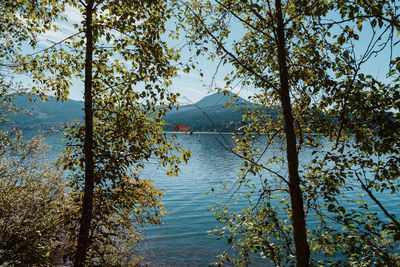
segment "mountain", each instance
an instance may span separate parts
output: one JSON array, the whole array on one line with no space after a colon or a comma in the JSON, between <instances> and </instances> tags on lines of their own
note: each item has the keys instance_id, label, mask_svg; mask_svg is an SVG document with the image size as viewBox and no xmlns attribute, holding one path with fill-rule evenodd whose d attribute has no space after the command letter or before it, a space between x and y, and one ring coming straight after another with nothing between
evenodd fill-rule
<instances>
[{"instance_id":1,"label":"mountain","mask_svg":"<svg viewBox=\"0 0 400 267\"><path fill-rule=\"evenodd\" d=\"M52 127L62 127L66 122L74 120L83 120L83 108L84 106L82 101L69 100L68 102L57 101L55 97L49 97L49 101L43 102L38 96L31 96L32 101L29 100L28 96L14 95L14 103L22 110L29 111L30 115L23 112L15 114L7 114L10 120L15 123L17 127L24 130L43 129L49 129Z\"/></svg>"},{"instance_id":2,"label":"mountain","mask_svg":"<svg viewBox=\"0 0 400 267\"><path fill-rule=\"evenodd\" d=\"M167 131L172 131L176 125L184 125L189 126L189 130L198 131L220 131L231 132L242 126L241 122L244 107L249 106L253 106L251 102L239 97L233 100L230 95L213 94L205 97L195 104L179 106L178 108L167 112L165 118ZM10 120L23 130L46 129L53 127L61 127L68 121L83 119L83 101L70 100L66 102L58 102L54 97L50 97L48 101L44 102L38 97L32 96L33 102L31 102L27 96L23 96L15 95L14 103L23 109L28 110L32 115L21 114L8 114ZM222 106L227 102L232 102L232 108Z\"/></svg>"},{"instance_id":3,"label":"mountain","mask_svg":"<svg viewBox=\"0 0 400 267\"><path fill-rule=\"evenodd\" d=\"M244 105L251 105L252 103L240 97L238 97L234 100L232 99L233 95L234 94L224 95L216 93L205 97L198 102L196 103L198 107L203 108L211 107L212 106L216 106L220 107L226 103L226 102L230 102L235 101L233 102L238 103Z\"/></svg>"},{"instance_id":4,"label":"mountain","mask_svg":"<svg viewBox=\"0 0 400 267\"><path fill-rule=\"evenodd\" d=\"M213 131L232 132L242 126L242 120L243 110L246 106L251 107L252 103L240 97L232 99L232 95L213 94L205 97L195 104L189 105L181 106L176 110L169 111L164 118L166 122L166 131L172 131L176 125L185 125L189 127L189 130L198 131ZM224 106L226 102L231 102L231 108L225 107Z\"/></svg>"}]
</instances>

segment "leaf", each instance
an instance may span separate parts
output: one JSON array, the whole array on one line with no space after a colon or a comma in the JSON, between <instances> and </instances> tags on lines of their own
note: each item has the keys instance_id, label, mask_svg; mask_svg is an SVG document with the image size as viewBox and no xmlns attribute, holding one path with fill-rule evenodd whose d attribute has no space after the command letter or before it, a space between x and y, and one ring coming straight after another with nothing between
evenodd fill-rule
<instances>
[{"instance_id":1,"label":"leaf","mask_svg":"<svg viewBox=\"0 0 400 267\"><path fill-rule=\"evenodd\" d=\"M360 21L357 25L357 29L361 32L362 31L362 27L363 27L361 22Z\"/></svg>"},{"instance_id":2,"label":"leaf","mask_svg":"<svg viewBox=\"0 0 400 267\"><path fill-rule=\"evenodd\" d=\"M335 209L335 205L331 204L329 204L327 208L329 212L333 212Z\"/></svg>"},{"instance_id":3,"label":"leaf","mask_svg":"<svg viewBox=\"0 0 400 267\"><path fill-rule=\"evenodd\" d=\"M338 43L339 45L343 45L345 41L345 38L343 34L341 34L338 39Z\"/></svg>"},{"instance_id":4,"label":"leaf","mask_svg":"<svg viewBox=\"0 0 400 267\"><path fill-rule=\"evenodd\" d=\"M396 242L400 240L400 233L398 232L396 232L393 236L393 241Z\"/></svg>"}]
</instances>

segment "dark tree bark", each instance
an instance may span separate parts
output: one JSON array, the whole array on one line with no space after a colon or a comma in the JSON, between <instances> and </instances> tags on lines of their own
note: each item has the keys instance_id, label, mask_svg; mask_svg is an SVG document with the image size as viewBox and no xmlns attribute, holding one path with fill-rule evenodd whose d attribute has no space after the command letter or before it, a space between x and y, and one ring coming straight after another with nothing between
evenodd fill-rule
<instances>
[{"instance_id":1,"label":"dark tree bark","mask_svg":"<svg viewBox=\"0 0 400 267\"><path fill-rule=\"evenodd\" d=\"M93 42L93 32L92 17L94 1L92 0L88 0L86 7L86 48L85 71L85 89L84 93L85 123L84 157L85 171L85 178L84 191L82 203L80 224L80 228L74 264L75 267L80 267L85 265L87 255L87 251L90 243L89 234L93 212L94 177L94 164L93 141L93 117L92 94L92 74Z\"/></svg>"},{"instance_id":2,"label":"dark tree bark","mask_svg":"<svg viewBox=\"0 0 400 267\"><path fill-rule=\"evenodd\" d=\"M296 266L309 266L310 255L309 246L307 240L307 236L302 191L300 187L300 178L298 170L298 154L296 144L296 136L294 128L294 119L292 113L291 102L289 88L289 76L286 61L287 57L286 50L285 32L283 20L282 9L280 0L275 1L277 23L276 34L278 49L278 59L280 79L280 97L284 120L285 125L284 126L286 137L286 147L288 167L289 177L289 190L292 214L292 221L296 254Z\"/></svg>"}]
</instances>

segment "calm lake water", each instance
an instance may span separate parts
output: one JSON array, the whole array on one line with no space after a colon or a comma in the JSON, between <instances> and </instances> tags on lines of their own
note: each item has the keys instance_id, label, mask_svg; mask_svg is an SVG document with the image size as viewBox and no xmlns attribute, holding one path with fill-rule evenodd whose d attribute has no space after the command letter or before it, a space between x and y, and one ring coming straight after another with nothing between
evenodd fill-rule
<instances>
[{"instance_id":1,"label":"calm lake water","mask_svg":"<svg viewBox=\"0 0 400 267\"><path fill-rule=\"evenodd\" d=\"M142 172L142 178L151 178L157 187L165 192L163 199L168 215L164 220L164 226L151 226L144 228L145 238L140 248L140 253L145 259L149 266L206 266L211 262L215 261L218 254L229 248L228 244L226 239L220 240L208 233L218 225L209 207L219 201L228 201L231 195L229 190L224 191L220 189L224 184L228 184L228 189L232 189L237 178L241 160L225 149L217 140L224 141L223 137L232 145L231 134L211 134L195 134L191 136L182 134L178 134L177 140L187 149L191 149L192 155L187 165L182 165L180 175L175 177L167 177L164 169L160 169L157 165L150 162ZM56 134L46 138L47 143L51 145L51 154L54 158L63 147L61 140L63 134ZM399 204L398 200L384 196L381 200L384 205L397 212ZM271 266L267 260L256 257L251 266ZM312 150L305 149L300 157L304 160L308 158ZM279 154L279 148L269 150L266 157ZM217 197L205 194L212 188L216 188ZM309 222L309 227L314 222Z\"/></svg>"},{"instance_id":2,"label":"calm lake water","mask_svg":"<svg viewBox=\"0 0 400 267\"><path fill-rule=\"evenodd\" d=\"M223 134L223 138L218 134L212 133L208 134L204 133L191 135L177 134L177 141L181 143L185 149L190 149L192 154L187 165L182 164L179 176L169 177L165 175L166 170L161 168L157 164L149 162L142 172L142 178L152 178L156 187L164 191L163 200L168 216L163 219L164 223L162 226L149 226L144 228L144 239L139 252L150 266L206 266L210 263L217 260L216 256L229 248L226 239L219 240L214 236L209 235L210 231L214 229L218 223L212 215L209 207L220 201L226 201L230 199L231 193L219 189L225 184L232 188L236 180L241 160L222 147L218 140L227 141L232 145L231 134ZM61 133L51 135L46 138L46 143L50 145L50 157L56 157L63 147ZM252 266L269 266L265 259L255 259ZM218 195L206 194L213 187Z\"/></svg>"},{"instance_id":3,"label":"calm lake water","mask_svg":"<svg viewBox=\"0 0 400 267\"><path fill-rule=\"evenodd\" d=\"M207 234L218 225L209 207L219 201L226 201L230 199L231 193L219 190L225 183L232 188L237 177L241 160L225 149L217 140L224 141L219 134L184 135L180 134L178 138L185 148L191 150L192 154L188 165L182 165L180 175L176 177L166 177L163 170L155 170L151 167L144 170L143 175L153 177L156 186L165 191L164 201L168 216L165 220L165 224L161 227L150 227L145 230L145 239L142 249L150 266L206 266L211 262L217 260L216 256L229 248L226 239L218 240L214 237ZM265 259L254 262L253 266L266 266ZM211 188L215 188L218 196L214 198L213 194L206 194ZM223 134L224 139L232 144L231 134Z\"/></svg>"}]
</instances>

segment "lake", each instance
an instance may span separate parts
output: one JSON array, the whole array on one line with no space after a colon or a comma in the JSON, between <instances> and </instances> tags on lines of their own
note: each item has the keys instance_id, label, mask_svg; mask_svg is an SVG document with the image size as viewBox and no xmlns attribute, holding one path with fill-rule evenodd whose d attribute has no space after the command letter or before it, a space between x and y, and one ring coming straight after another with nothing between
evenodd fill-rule
<instances>
[{"instance_id":1,"label":"lake","mask_svg":"<svg viewBox=\"0 0 400 267\"><path fill-rule=\"evenodd\" d=\"M191 157L187 165L182 164L179 176L169 177L165 175L165 169L158 168L157 164L150 162L142 172L142 178L151 178L154 182L155 186L165 192L163 200L168 216L163 219L164 223L162 226L149 226L144 229L144 239L139 252L150 266L206 266L210 263L217 260L216 256L229 248L226 238L220 241L214 236L210 236L209 232L218 225L209 208L218 201L227 201L232 194L218 189L224 184L233 187L237 177L241 160L222 147L216 139L222 140L221 135L213 133L192 134L178 134L177 139L185 149L190 149L192 153ZM50 145L50 157L56 157L63 147L61 133L51 135L46 138L46 143ZM265 259L255 259L253 266L266 266ZM205 193L214 187L218 193L217 197ZM223 134L225 140L232 144L231 134Z\"/></svg>"},{"instance_id":2,"label":"lake","mask_svg":"<svg viewBox=\"0 0 400 267\"><path fill-rule=\"evenodd\" d=\"M231 197L230 193L217 190L225 184L232 187L237 178L241 160L222 147L216 139L222 140L221 135L211 133L191 136L179 134L178 139L186 149L191 149L192 155L187 165L182 165L180 175L176 177L165 177L165 171L159 170L154 173L154 168L144 169L144 176L152 177L156 186L166 192L163 199L168 215L162 227L152 227L145 230L145 239L142 249L150 266L207 266L210 262L215 261L218 254L229 248L226 239L218 240L213 236L207 234L218 224L209 208L218 201L226 201ZM213 187L218 193L217 198L210 194L204 194ZM231 134L223 134L224 138L231 143ZM265 266L265 260L260 260L257 266Z\"/></svg>"},{"instance_id":3,"label":"lake","mask_svg":"<svg viewBox=\"0 0 400 267\"><path fill-rule=\"evenodd\" d=\"M158 168L157 164L149 162L142 172L142 178L151 178L154 182L155 186L165 192L163 199L168 216L163 219L164 226L150 226L143 229L144 239L140 249L140 254L150 266L206 266L211 262L215 261L218 254L230 248L226 239L219 240L209 234L218 224L209 208L219 201L228 201L231 195L230 190L219 190L226 183L229 189L234 187L241 161L240 159L225 149L218 141L224 138L232 145L231 134L219 134L213 133L207 134L203 133L191 135L179 134L177 139L185 149L191 149L192 155L188 164L181 166L181 173L174 177L166 177L165 170ZM63 147L61 134L55 134L46 138L47 143L51 145L51 154L54 158ZM398 210L398 201L387 197L381 199L383 204L394 210ZM255 257L251 266L271 266L267 260ZM313 149L305 149L302 153L302 160L307 159ZM272 148L265 157L280 153L278 148ZM210 195L205 193L215 187L217 196Z\"/></svg>"}]
</instances>

